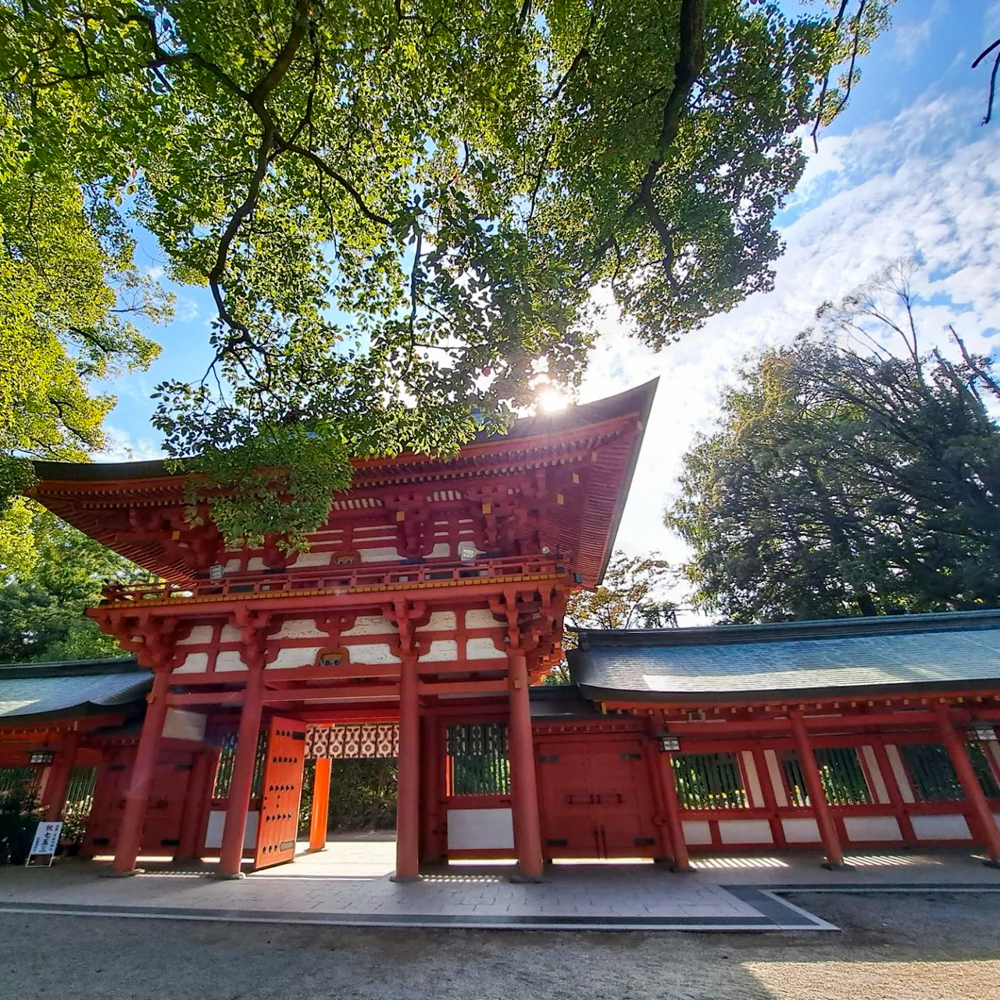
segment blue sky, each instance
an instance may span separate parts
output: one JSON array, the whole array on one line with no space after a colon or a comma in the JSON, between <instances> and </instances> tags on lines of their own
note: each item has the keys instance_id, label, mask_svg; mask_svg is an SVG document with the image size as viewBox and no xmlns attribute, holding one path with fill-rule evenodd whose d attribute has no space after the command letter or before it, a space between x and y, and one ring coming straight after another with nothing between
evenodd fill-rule
<instances>
[{"instance_id":1,"label":"blue sky","mask_svg":"<svg viewBox=\"0 0 1000 1000\"><path fill-rule=\"evenodd\" d=\"M675 492L681 457L698 432L710 430L717 413L717 398L749 350L790 340L809 323L819 303L842 296L891 259L918 252L927 264L916 282L927 300L919 315L927 340L944 339L943 328L952 318L972 348L986 352L999 348L1000 308L1000 119L983 129L989 66L970 71L971 60L1000 33L1000 0L898 0L892 30L876 43L848 109L821 137L819 153L812 155L800 186L778 220L788 249L777 266L775 290L752 298L656 356L635 344L611 312L601 326L601 337L582 390L582 399L600 398L660 375L658 396L619 537L620 545L634 553L656 548L678 562L685 556L683 545L662 526L662 511ZM162 379L198 375L209 360L207 341L212 310L206 290L179 287L176 321L152 332L164 351L149 372L115 383L119 403L107 422L115 446L104 459L155 457L159 452L156 432L149 426L151 388ZM147 240L138 248L140 266L163 268L153 243Z\"/></svg>"}]
</instances>

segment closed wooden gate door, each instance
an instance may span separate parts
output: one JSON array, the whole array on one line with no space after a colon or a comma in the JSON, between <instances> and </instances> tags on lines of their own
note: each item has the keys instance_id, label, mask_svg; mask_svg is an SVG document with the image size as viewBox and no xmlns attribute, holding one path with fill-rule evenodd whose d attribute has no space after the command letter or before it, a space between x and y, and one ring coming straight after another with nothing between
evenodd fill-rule
<instances>
[{"instance_id":1,"label":"closed wooden gate door","mask_svg":"<svg viewBox=\"0 0 1000 1000\"><path fill-rule=\"evenodd\" d=\"M305 725L300 721L276 717L270 721L264 768L258 834L254 862L255 870L294 860L298 826L298 814L302 787L305 747Z\"/></svg>"},{"instance_id":2,"label":"closed wooden gate door","mask_svg":"<svg viewBox=\"0 0 1000 1000\"><path fill-rule=\"evenodd\" d=\"M646 741L638 738L615 738L599 740L555 740L542 742L538 747L537 766L541 805L544 850L547 857L572 857L619 858L656 856L656 844L653 803Z\"/></svg>"}]
</instances>

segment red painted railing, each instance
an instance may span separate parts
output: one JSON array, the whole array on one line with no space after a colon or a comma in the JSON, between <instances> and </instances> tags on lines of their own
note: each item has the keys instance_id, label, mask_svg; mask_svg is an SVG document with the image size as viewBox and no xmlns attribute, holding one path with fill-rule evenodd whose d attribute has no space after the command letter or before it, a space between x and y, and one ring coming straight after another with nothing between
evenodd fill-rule
<instances>
[{"instance_id":1,"label":"red painted railing","mask_svg":"<svg viewBox=\"0 0 1000 1000\"><path fill-rule=\"evenodd\" d=\"M296 593L318 590L349 591L372 587L398 589L414 584L485 582L495 578L546 574L565 574L569 572L561 561L550 555L533 555L479 560L472 562L437 562L402 564L360 564L311 568L307 570L242 574L228 574L217 580L200 580L191 585L169 583L129 586L114 583L106 585L102 591L103 603L173 599L181 600L208 596L221 597L252 594Z\"/></svg>"}]
</instances>

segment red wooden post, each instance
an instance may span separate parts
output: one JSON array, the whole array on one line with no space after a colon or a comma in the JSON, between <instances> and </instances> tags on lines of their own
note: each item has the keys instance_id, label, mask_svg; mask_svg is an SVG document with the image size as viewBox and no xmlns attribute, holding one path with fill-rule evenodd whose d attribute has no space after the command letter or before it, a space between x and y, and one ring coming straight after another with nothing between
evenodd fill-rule
<instances>
[{"instance_id":1,"label":"red wooden post","mask_svg":"<svg viewBox=\"0 0 1000 1000\"><path fill-rule=\"evenodd\" d=\"M677 793L675 772L672 762L672 752L659 752L659 764L660 786L666 812L666 818L673 858L672 869L676 872L688 872L693 871L690 861L684 834L680 803Z\"/></svg>"},{"instance_id":2,"label":"red wooden post","mask_svg":"<svg viewBox=\"0 0 1000 1000\"><path fill-rule=\"evenodd\" d=\"M217 877L234 879L244 877L241 869L244 843L261 722L264 675L263 666L250 669L246 682L238 732L236 752L231 779L219 862L216 871Z\"/></svg>"},{"instance_id":3,"label":"red wooden post","mask_svg":"<svg viewBox=\"0 0 1000 1000\"><path fill-rule=\"evenodd\" d=\"M422 771L421 775L420 856L421 861L436 861L440 858L436 834L439 820L438 813L442 795L444 759L441 749L442 732L437 719L432 717L424 717L421 721L421 747Z\"/></svg>"},{"instance_id":4,"label":"red wooden post","mask_svg":"<svg viewBox=\"0 0 1000 1000\"><path fill-rule=\"evenodd\" d=\"M972 825L989 857L988 864L994 867L1000 867L1000 833L988 802L982 790L963 741L957 733L947 705L939 702L934 707L943 744L946 748L971 810Z\"/></svg>"},{"instance_id":5,"label":"red wooden post","mask_svg":"<svg viewBox=\"0 0 1000 1000\"><path fill-rule=\"evenodd\" d=\"M44 789L43 802L45 809L45 820L50 821L59 821L62 815L78 742L77 733L68 733L65 738L62 745L57 753Z\"/></svg>"},{"instance_id":6,"label":"red wooden post","mask_svg":"<svg viewBox=\"0 0 1000 1000\"><path fill-rule=\"evenodd\" d=\"M903 799L896 776L888 757L884 742L881 738L874 738L871 743L876 758L876 762L897 818L904 844L911 847L917 845L917 838L910 817L906 811L906 803Z\"/></svg>"},{"instance_id":7,"label":"red wooden post","mask_svg":"<svg viewBox=\"0 0 1000 1000\"><path fill-rule=\"evenodd\" d=\"M510 766L515 844L518 860L519 878L524 881L538 882L543 880L543 862L534 750L529 700L529 686L525 653L513 650L508 652L510 683L508 753Z\"/></svg>"},{"instance_id":8,"label":"red wooden post","mask_svg":"<svg viewBox=\"0 0 1000 1000\"><path fill-rule=\"evenodd\" d=\"M147 698L148 705L133 765L131 778L125 800L125 806L117 840L113 871L122 875L136 874L136 862L141 846L142 831L146 815L151 783L161 740L163 727L167 709L167 695L170 678L169 668L162 667L155 670L152 689Z\"/></svg>"},{"instance_id":9,"label":"red wooden post","mask_svg":"<svg viewBox=\"0 0 1000 1000\"><path fill-rule=\"evenodd\" d=\"M211 792L211 786L214 776L212 765L214 756L210 749L195 753L187 789L184 811L182 817L178 847L175 855L176 859L194 859L200 857L202 846L202 824L205 817L205 802Z\"/></svg>"},{"instance_id":10,"label":"red wooden post","mask_svg":"<svg viewBox=\"0 0 1000 1000\"><path fill-rule=\"evenodd\" d=\"M810 803L813 810L827 859L823 866L832 869L846 869L852 867L845 864L835 824L826 799L818 766L809 739L801 712L798 708L790 707L788 714L797 748L800 764L806 784Z\"/></svg>"},{"instance_id":11,"label":"red wooden post","mask_svg":"<svg viewBox=\"0 0 1000 1000\"><path fill-rule=\"evenodd\" d=\"M310 824L309 850L314 851L320 851L325 849L328 829L330 785L331 777L331 760L327 757L315 759L313 791Z\"/></svg>"},{"instance_id":12,"label":"red wooden post","mask_svg":"<svg viewBox=\"0 0 1000 1000\"><path fill-rule=\"evenodd\" d=\"M420 767L420 721L416 654L402 653L399 713L399 738L397 780L397 828L395 881L411 881L419 878Z\"/></svg>"}]
</instances>

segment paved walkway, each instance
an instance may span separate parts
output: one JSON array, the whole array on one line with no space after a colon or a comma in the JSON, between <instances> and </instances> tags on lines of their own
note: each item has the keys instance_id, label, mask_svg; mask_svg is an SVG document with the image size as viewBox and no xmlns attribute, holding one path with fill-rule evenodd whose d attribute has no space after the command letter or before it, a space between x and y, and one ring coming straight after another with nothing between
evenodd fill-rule
<instances>
[{"instance_id":1,"label":"paved walkway","mask_svg":"<svg viewBox=\"0 0 1000 1000\"><path fill-rule=\"evenodd\" d=\"M696 860L694 873L675 874L650 864L556 864L549 867L550 880L542 884L510 883L511 866L450 865L409 884L391 883L394 843L373 839L358 842L332 841L324 853L300 855L295 863L260 872L240 881L218 881L205 877L206 866L152 868L130 880L99 877L108 867L97 862L61 862L49 869L0 868L0 912L42 912L135 917L334 925L484 928L698 930L834 930L833 926L783 900L783 890L893 892L920 891L1000 891L1000 873L964 851L861 855L849 859L856 867L850 872L826 872L812 853L752 858L708 857Z\"/></svg>"}]
</instances>

